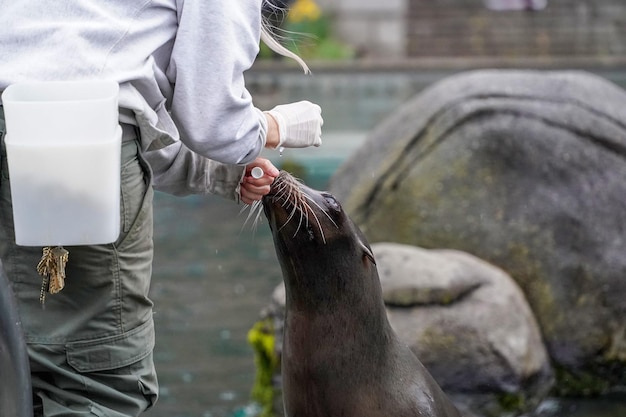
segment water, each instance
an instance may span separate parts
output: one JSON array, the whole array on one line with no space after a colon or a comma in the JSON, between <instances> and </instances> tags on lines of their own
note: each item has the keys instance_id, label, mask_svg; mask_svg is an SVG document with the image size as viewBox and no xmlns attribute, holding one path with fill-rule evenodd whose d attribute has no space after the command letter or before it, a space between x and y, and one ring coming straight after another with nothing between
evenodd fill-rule
<instances>
[{"instance_id":1,"label":"water","mask_svg":"<svg viewBox=\"0 0 626 417\"><path fill-rule=\"evenodd\" d=\"M152 417L242 417L255 415L256 410L249 397L254 375L253 353L246 340L247 332L269 301L272 291L282 279L265 217L254 232L249 225L241 229L247 214L238 214L241 207L220 198L195 196L179 198L157 193L155 200L155 258L152 293L155 304L155 318L157 333L155 360L161 384L161 395L156 407L146 415ZM313 187L323 189L335 169L361 142L369 131L397 106L428 85L451 72L430 71L415 73L340 73L318 74L304 80L301 75L256 73L248 77L259 108L269 108L274 104L307 98L322 105L325 119L322 147L302 150L285 149L281 157L276 150L265 154L278 165L294 160L306 167L302 178ZM589 401L546 401L536 417L626 417L626 397ZM621 71L603 74L622 84L626 76Z\"/></svg>"},{"instance_id":2,"label":"water","mask_svg":"<svg viewBox=\"0 0 626 417\"><path fill-rule=\"evenodd\" d=\"M268 233L265 227L259 227L255 234L250 229L240 230L245 216L237 216L239 208L232 203L214 198L192 197L181 199L158 193L156 197L155 234L156 256L153 279L152 296L156 304L155 316L158 338L155 355L161 386L161 399L151 416L230 416L235 409L249 402L249 393L254 375L252 352L246 341L246 334L280 278Z\"/></svg>"}]
</instances>

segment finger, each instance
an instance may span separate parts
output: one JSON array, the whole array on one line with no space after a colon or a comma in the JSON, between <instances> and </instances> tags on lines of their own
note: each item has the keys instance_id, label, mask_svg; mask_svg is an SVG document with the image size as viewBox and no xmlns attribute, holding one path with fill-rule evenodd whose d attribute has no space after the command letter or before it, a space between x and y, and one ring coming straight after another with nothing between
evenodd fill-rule
<instances>
[{"instance_id":1,"label":"finger","mask_svg":"<svg viewBox=\"0 0 626 417\"><path fill-rule=\"evenodd\" d=\"M279 170L274 166L270 160L263 158L257 158L254 162L256 166L260 167L264 172L264 174L273 178L277 177L279 174Z\"/></svg>"},{"instance_id":2,"label":"finger","mask_svg":"<svg viewBox=\"0 0 626 417\"><path fill-rule=\"evenodd\" d=\"M243 198L254 201L259 200L265 195L268 194L270 190L270 186L266 185L258 187L251 184L242 184L240 193Z\"/></svg>"},{"instance_id":3,"label":"finger","mask_svg":"<svg viewBox=\"0 0 626 417\"><path fill-rule=\"evenodd\" d=\"M244 180L243 184L249 185L249 186L258 188L271 186L275 178L265 175L263 177L259 178L254 178L250 176L245 177Z\"/></svg>"},{"instance_id":4,"label":"finger","mask_svg":"<svg viewBox=\"0 0 626 417\"><path fill-rule=\"evenodd\" d=\"M256 201L261 200L259 199L263 197L257 194L253 193L251 193L248 191L244 189L242 189L240 193L241 201L246 204L251 204Z\"/></svg>"},{"instance_id":5,"label":"finger","mask_svg":"<svg viewBox=\"0 0 626 417\"><path fill-rule=\"evenodd\" d=\"M270 191L270 186L268 185L257 186L252 184L246 184L246 188L245 186L244 189L247 193L252 194L256 194L262 196L268 194Z\"/></svg>"},{"instance_id":6,"label":"finger","mask_svg":"<svg viewBox=\"0 0 626 417\"><path fill-rule=\"evenodd\" d=\"M257 200L253 200L243 196L241 196L241 201L245 204L250 205L254 203L254 201L258 201Z\"/></svg>"}]
</instances>

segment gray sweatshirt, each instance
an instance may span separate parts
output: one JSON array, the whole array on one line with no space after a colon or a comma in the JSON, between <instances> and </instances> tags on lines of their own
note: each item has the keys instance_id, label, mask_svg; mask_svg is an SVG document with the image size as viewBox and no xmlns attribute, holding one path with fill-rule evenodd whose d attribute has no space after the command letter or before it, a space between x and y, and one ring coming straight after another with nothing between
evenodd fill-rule
<instances>
[{"instance_id":1,"label":"gray sweatshirt","mask_svg":"<svg viewBox=\"0 0 626 417\"><path fill-rule=\"evenodd\" d=\"M142 149L154 172L155 189L179 195L213 193L236 200L244 165L256 158L264 147L267 128L265 116L254 105L244 83L243 73L251 66L258 52L261 22L261 0L75 0L53 1L29 0L0 0L0 92L10 84L25 81L107 79L120 83L120 121L138 125L142 134Z\"/></svg>"}]
</instances>

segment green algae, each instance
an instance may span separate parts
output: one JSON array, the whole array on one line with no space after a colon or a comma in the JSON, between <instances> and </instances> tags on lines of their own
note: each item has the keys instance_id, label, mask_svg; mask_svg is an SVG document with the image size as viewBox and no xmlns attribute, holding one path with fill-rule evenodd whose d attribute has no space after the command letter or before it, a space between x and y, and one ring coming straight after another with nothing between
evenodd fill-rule
<instances>
[{"instance_id":1,"label":"green algae","mask_svg":"<svg viewBox=\"0 0 626 417\"><path fill-rule=\"evenodd\" d=\"M506 412L518 412L525 409L527 406L526 402L526 398L523 394L519 393L500 393L496 395L497 401L502 410Z\"/></svg>"},{"instance_id":2,"label":"green algae","mask_svg":"<svg viewBox=\"0 0 626 417\"><path fill-rule=\"evenodd\" d=\"M275 345L276 341L273 320L272 318L265 318L255 323L248 333L248 343L253 347L256 372L255 379L251 394L252 398L261 405L262 411L259 417L273 417L275 399L280 395L280 391L273 383L273 376L279 370L280 364L280 358L276 352Z\"/></svg>"},{"instance_id":3,"label":"green algae","mask_svg":"<svg viewBox=\"0 0 626 417\"><path fill-rule=\"evenodd\" d=\"M560 397L592 397L604 394L608 391L611 385L610 381L604 378L592 373L584 371L573 372L561 366L555 365L556 384L554 390L555 394Z\"/></svg>"}]
</instances>

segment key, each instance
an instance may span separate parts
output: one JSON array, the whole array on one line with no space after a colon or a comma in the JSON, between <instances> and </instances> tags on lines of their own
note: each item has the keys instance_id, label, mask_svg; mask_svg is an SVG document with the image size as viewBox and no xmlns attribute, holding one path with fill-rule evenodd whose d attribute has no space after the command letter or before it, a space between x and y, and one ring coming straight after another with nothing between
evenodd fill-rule
<instances>
[{"instance_id":1,"label":"key","mask_svg":"<svg viewBox=\"0 0 626 417\"><path fill-rule=\"evenodd\" d=\"M40 295L40 301L43 305L45 302L46 293L55 294L64 289L66 275L65 274L65 268L69 258L69 252L61 246L57 246L55 247L44 247L42 257L37 267L37 272L43 277Z\"/></svg>"}]
</instances>

